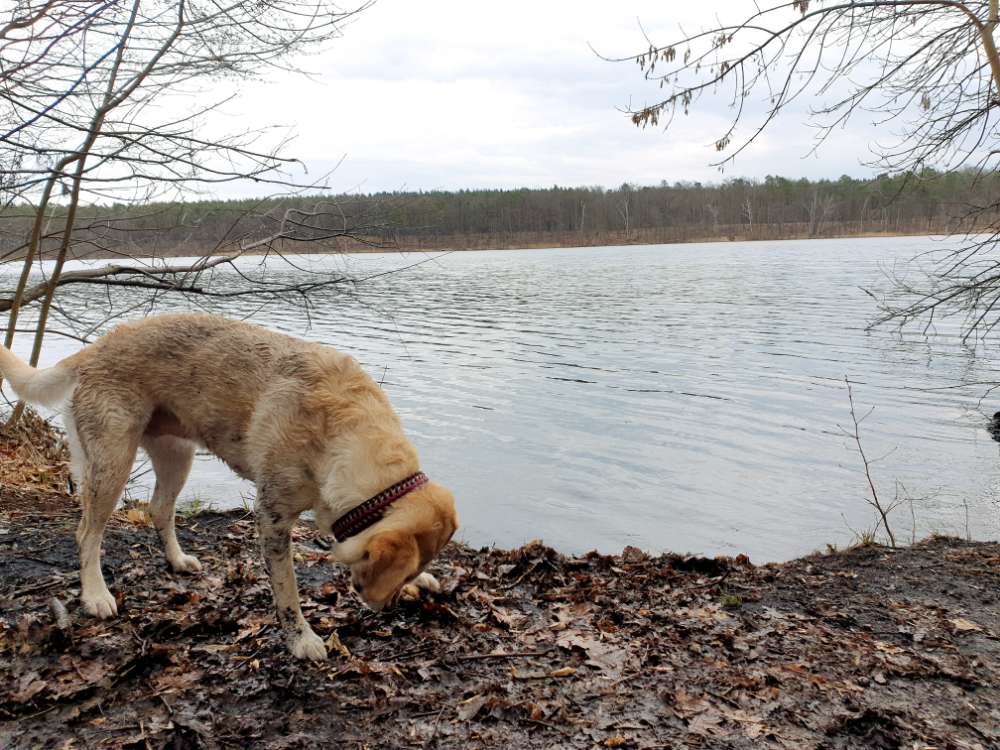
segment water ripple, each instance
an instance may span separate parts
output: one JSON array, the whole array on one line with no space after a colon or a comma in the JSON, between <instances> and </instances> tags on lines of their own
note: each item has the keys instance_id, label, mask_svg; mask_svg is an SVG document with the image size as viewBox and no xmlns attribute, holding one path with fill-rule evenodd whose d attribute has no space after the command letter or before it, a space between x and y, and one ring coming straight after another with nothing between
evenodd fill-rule
<instances>
[{"instance_id":1,"label":"water ripple","mask_svg":"<svg viewBox=\"0 0 1000 750\"><path fill-rule=\"evenodd\" d=\"M878 283L883 266L908 259L930 246L927 238L905 238L461 253L362 284L348 293L326 289L313 310L310 327L295 308L264 308L257 322L338 347L355 355L391 396L430 473L453 487L459 499L465 540L512 545L539 537L568 550L618 550L624 545L712 554L747 552L756 560L782 559L850 539L850 530L871 526L859 457L842 428L851 424L843 376L851 376L860 415L876 407L862 424L863 436L881 492L893 498L899 481L914 500L918 531L964 532L966 501L973 535L996 536L1000 513L1000 447L985 436L985 387L950 388L959 384L997 380L998 367L987 355L962 347L954 330L940 326L932 337L865 330L874 309L859 288ZM247 488L216 463L199 460L186 493L233 505ZM366 275L409 264L404 255L309 257L310 266ZM103 302L69 289L62 301L86 317L104 315ZM71 351L69 342L53 339L48 362ZM909 536L909 508L898 522ZM237 306L220 311L245 315ZM294 279L295 270L274 272ZM174 301L162 309L185 309Z\"/></svg>"}]
</instances>

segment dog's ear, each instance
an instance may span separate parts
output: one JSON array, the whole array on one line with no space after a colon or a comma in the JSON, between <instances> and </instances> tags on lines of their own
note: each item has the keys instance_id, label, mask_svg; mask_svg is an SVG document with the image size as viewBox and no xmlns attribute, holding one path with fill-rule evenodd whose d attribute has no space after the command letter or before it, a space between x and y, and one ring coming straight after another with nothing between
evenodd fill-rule
<instances>
[{"instance_id":1,"label":"dog's ear","mask_svg":"<svg viewBox=\"0 0 1000 750\"><path fill-rule=\"evenodd\" d=\"M407 579L416 572L420 563L420 551L416 540L413 535L401 530L393 530L373 536L367 547L355 577L355 586L359 584L364 598L371 602L382 602L390 598Z\"/></svg>"},{"instance_id":2,"label":"dog's ear","mask_svg":"<svg viewBox=\"0 0 1000 750\"><path fill-rule=\"evenodd\" d=\"M370 562L377 570L398 562L402 552L414 543L411 535L399 530L394 530L375 535L367 547L366 553Z\"/></svg>"},{"instance_id":3,"label":"dog's ear","mask_svg":"<svg viewBox=\"0 0 1000 750\"><path fill-rule=\"evenodd\" d=\"M421 570L430 562L451 539L458 527L457 517L452 507L445 512L440 513L437 519L429 528L418 530L414 536L419 549L420 566Z\"/></svg>"},{"instance_id":4,"label":"dog's ear","mask_svg":"<svg viewBox=\"0 0 1000 750\"><path fill-rule=\"evenodd\" d=\"M425 497L427 505L433 512L423 515L422 522L415 530L416 539L420 550L420 566L422 570L451 539L459 525L453 496L448 489L432 482Z\"/></svg>"}]
</instances>

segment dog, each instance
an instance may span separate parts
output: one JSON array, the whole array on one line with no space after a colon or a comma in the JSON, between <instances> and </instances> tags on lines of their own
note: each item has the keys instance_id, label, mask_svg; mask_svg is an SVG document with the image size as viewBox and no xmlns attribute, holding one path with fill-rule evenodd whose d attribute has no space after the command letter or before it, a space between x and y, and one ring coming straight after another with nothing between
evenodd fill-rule
<instances>
[{"instance_id":1,"label":"dog","mask_svg":"<svg viewBox=\"0 0 1000 750\"><path fill-rule=\"evenodd\" d=\"M291 529L301 512L312 509L319 531L333 535L332 558L351 567L353 589L375 611L394 602L407 582L435 589L436 582L424 569L456 532L458 521L452 492L421 474L417 452L406 436L385 394L352 357L331 348L212 314L158 315L123 325L50 368L34 369L0 345L0 370L23 401L61 409L71 453L71 471L81 498L82 516L76 536L80 554L81 603L86 612L102 619L117 616L117 605L104 580L100 560L104 528L124 490L138 447L148 453L156 478L150 512L170 566L177 572L199 572L200 562L180 548L174 526L174 503L187 477L197 446L203 446L256 486L256 525L282 631L294 657L318 660L326 658L326 647L301 614L291 551Z\"/></svg>"}]
</instances>

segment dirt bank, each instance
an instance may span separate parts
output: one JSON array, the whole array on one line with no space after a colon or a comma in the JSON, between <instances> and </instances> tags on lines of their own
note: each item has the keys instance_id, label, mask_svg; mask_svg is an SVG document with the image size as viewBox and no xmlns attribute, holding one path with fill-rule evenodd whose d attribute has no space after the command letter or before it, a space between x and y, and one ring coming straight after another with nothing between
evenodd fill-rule
<instances>
[{"instance_id":1,"label":"dirt bank","mask_svg":"<svg viewBox=\"0 0 1000 750\"><path fill-rule=\"evenodd\" d=\"M0 435L0 749L15 748L373 748L422 747L459 748L1000 748L1000 545L938 538L897 552L874 546L755 568L748 560L647 555L631 547L618 556L567 557L536 543L511 551L451 546L433 567L445 591L379 615L367 612L349 595L346 572L328 561L324 541L306 524L296 532L297 565L306 616L330 645L331 657L321 666L292 661L280 640L248 513L207 513L180 519L180 537L187 550L199 556L206 570L195 578L170 573L142 508L120 511L110 524L105 545L105 574L119 601L119 618L98 623L79 612L74 529L80 512L66 493L66 453L56 432L30 412L16 434Z\"/></svg>"},{"instance_id":2,"label":"dirt bank","mask_svg":"<svg viewBox=\"0 0 1000 750\"><path fill-rule=\"evenodd\" d=\"M78 611L73 530L78 514L72 498L6 484L0 494L0 748L291 748L336 747L741 748L1000 748L1000 545L937 539L897 552L871 547L760 567L738 560L646 555L631 548L619 556L565 557L537 543L512 551L451 547L434 567L445 592L380 615L363 611L348 593L345 573L328 562L321 538L305 526L295 536L305 615L332 647L330 660L318 666L290 660L277 634L268 588L256 551L252 519L242 512L210 513L181 520L181 542L202 560L206 572L193 578L169 573L154 534L136 509L113 520L105 545L106 575L119 600L119 618L98 623ZM51 603L55 597L69 610L60 628Z\"/></svg>"}]
</instances>

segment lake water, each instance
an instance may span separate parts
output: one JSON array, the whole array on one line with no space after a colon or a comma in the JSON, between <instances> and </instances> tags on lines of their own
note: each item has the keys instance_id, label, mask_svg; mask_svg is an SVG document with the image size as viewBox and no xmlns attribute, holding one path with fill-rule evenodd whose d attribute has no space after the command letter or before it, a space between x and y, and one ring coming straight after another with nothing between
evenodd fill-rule
<instances>
[{"instance_id":1,"label":"lake water","mask_svg":"<svg viewBox=\"0 0 1000 750\"><path fill-rule=\"evenodd\" d=\"M844 376L852 379L859 415L876 406L862 425L862 437L882 499L904 492L911 500L893 514L896 535L905 539L937 531L995 539L1000 529L1000 447L985 431L986 416L1000 407L1000 395L982 400L987 387L961 384L1000 380L996 358L962 345L954 330L865 331L875 308L859 287L879 284L883 267L938 245L930 238L863 239L454 253L438 257L403 253L298 258L303 268L335 270L361 277L408 266L407 270L321 293L308 317L297 307L268 306L255 313L254 321L350 351L383 384L421 454L426 472L455 490L466 542L510 546L539 538L565 551L619 551L624 545L709 555L745 553L758 562L794 557L831 543L844 544L873 523L863 468L853 443L839 428L852 425ZM211 458L199 460L183 496L224 507L236 505L253 489ZM93 288L68 288L62 303L91 322L104 319L108 300ZM43 360L54 362L79 344L52 336ZM243 302L210 308L242 317L256 311ZM195 309L194 303L174 300L156 309ZM16 350L27 353L27 337L18 338ZM288 268L271 272L293 276L303 272ZM146 494L145 478L134 494ZM250 271L259 261L243 259Z\"/></svg>"}]
</instances>

